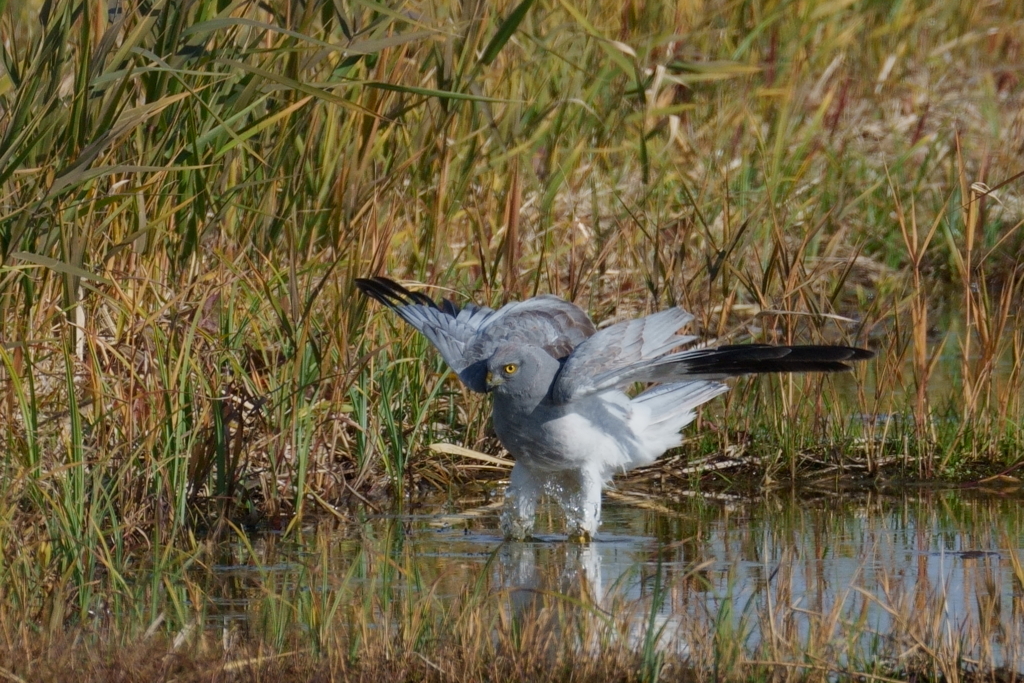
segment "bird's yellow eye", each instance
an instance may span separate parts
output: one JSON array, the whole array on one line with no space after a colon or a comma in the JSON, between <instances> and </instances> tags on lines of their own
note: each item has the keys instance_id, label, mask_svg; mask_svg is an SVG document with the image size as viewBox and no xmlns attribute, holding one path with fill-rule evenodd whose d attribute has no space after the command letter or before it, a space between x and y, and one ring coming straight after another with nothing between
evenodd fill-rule
<instances>
[{"instance_id":1,"label":"bird's yellow eye","mask_svg":"<svg viewBox=\"0 0 1024 683\"><path fill-rule=\"evenodd\" d=\"M516 373L518 369L518 365L511 363L504 366L503 370L504 374L508 375L512 375Z\"/></svg>"}]
</instances>

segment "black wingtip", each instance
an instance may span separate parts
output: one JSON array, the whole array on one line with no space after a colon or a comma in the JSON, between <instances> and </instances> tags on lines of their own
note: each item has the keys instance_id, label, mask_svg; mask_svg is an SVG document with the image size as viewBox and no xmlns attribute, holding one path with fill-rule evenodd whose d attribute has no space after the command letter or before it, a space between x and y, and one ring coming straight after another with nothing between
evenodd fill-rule
<instances>
[{"instance_id":1,"label":"black wingtip","mask_svg":"<svg viewBox=\"0 0 1024 683\"><path fill-rule=\"evenodd\" d=\"M398 283L388 278L379 276L369 278L356 278L354 282L357 288L365 295L377 301L390 308L396 308L408 305L424 305L435 309L439 306L427 296L419 292L412 292Z\"/></svg>"},{"instance_id":2,"label":"black wingtip","mask_svg":"<svg viewBox=\"0 0 1024 683\"><path fill-rule=\"evenodd\" d=\"M855 360L855 361L872 359L876 356L876 352L872 350L855 347L850 347L854 353L848 360Z\"/></svg>"},{"instance_id":3,"label":"black wingtip","mask_svg":"<svg viewBox=\"0 0 1024 683\"><path fill-rule=\"evenodd\" d=\"M842 365L838 370L849 370L853 368L845 363L868 360L875 357L875 352L864 348L844 346L790 346L791 354L785 358L795 363L806 361L811 362L830 362Z\"/></svg>"},{"instance_id":4,"label":"black wingtip","mask_svg":"<svg viewBox=\"0 0 1024 683\"><path fill-rule=\"evenodd\" d=\"M810 362L830 362L841 363L867 360L876 356L873 351L857 347L843 346L808 345L784 347L790 351L783 359L791 363Z\"/></svg>"},{"instance_id":5,"label":"black wingtip","mask_svg":"<svg viewBox=\"0 0 1024 683\"><path fill-rule=\"evenodd\" d=\"M866 360L875 357L874 351L857 347L813 345L799 346L777 346L752 344L716 347L694 358L688 365L692 374L708 374L737 375L767 373L844 372L853 370L852 362Z\"/></svg>"}]
</instances>

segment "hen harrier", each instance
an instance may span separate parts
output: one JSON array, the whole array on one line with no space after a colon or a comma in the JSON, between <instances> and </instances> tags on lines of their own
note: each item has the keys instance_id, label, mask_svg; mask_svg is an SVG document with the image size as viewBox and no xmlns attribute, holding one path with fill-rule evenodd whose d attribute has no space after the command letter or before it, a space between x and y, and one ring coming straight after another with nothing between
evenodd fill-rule
<instances>
[{"instance_id":1,"label":"hen harrier","mask_svg":"<svg viewBox=\"0 0 1024 683\"><path fill-rule=\"evenodd\" d=\"M718 379L751 373L780 372L831 372L851 370L847 362L870 359L873 351L845 346L777 346L756 344L684 349L698 338L676 333L694 317L679 307L597 329L582 309L556 296L544 295L492 309L470 303L460 307L446 299L439 304L384 277L355 280L360 291L391 309L425 336L469 389L493 394L493 425L498 438L515 459L500 524L506 537L520 540L531 534L537 500L543 491L557 498L566 515L570 537L587 539L596 533L600 519L602 487L614 474L651 463L669 449L682 444L681 429L695 418L695 408L728 390ZM658 384L631 398L621 389L638 382Z\"/></svg>"}]
</instances>

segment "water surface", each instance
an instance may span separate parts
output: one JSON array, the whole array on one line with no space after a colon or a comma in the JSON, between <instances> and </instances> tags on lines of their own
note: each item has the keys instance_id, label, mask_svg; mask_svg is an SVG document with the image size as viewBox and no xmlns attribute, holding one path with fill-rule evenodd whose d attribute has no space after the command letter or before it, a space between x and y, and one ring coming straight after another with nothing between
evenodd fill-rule
<instances>
[{"instance_id":1,"label":"water surface","mask_svg":"<svg viewBox=\"0 0 1024 683\"><path fill-rule=\"evenodd\" d=\"M250 621L275 594L311 595L329 603L334 592L377 601L455 600L471 586L483 595L502 595L508 608L523 615L554 594L568 597L567 604L588 603L617 619L634 620L637 647L652 623L659 630L658 647L686 655L718 633L718 648L724 635L754 658L783 646L810 651L841 648L837 660L910 657L932 650L958 653L966 661L1021 669L1024 596L1014 563L1024 556L1024 516L1018 491L908 489L900 495L791 492L752 499L706 500L639 505L607 501L599 536L587 545L566 542L556 506L542 507L535 540L508 544L499 537L496 507L368 517L353 527L327 532L322 529L295 543L265 534L249 549L240 543L227 549L207 589L212 601L208 622L225 628Z\"/></svg>"}]
</instances>

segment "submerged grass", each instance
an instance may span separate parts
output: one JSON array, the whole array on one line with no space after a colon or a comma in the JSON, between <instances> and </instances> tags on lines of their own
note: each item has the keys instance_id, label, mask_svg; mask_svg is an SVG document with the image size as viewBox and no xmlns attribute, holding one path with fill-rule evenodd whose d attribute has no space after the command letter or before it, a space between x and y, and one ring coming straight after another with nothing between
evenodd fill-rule
<instances>
[{"instance_id":1,"label":"submerged grass","mask_svg":"<svg viewBox=\"0 0 1024 683\"><path fill-rule=\"evenodd\" d=\"M1024 453L1022 195L1024 6L1011 2L757 2L498 3L86 2L0 2L0 431L4 455L0 477L0 611L4 624L34 624L6 639L58 644L106 608L185 628L192 587L185 575L231 521L297 528L311 507L345 518L406 503L423 491L488 490L501 471L426 448L442 440L496 455L484 400L463 390L424 343L357 297L352 278L380 272L429 283L428 293L495 304L549 290L571 298L604 322L679 303L696 313L698 332L735 341L868 343L880 356L848 378L771 378L743 381L705 412L688 456L729 457L764 483L835 470L886 478L1013 478ZM729 480L733 468L686 475L699 488ZM141 590L137 576L159 576Z\"/></svg>"}]
</instances>

